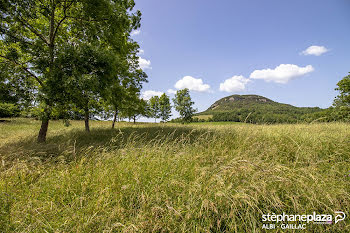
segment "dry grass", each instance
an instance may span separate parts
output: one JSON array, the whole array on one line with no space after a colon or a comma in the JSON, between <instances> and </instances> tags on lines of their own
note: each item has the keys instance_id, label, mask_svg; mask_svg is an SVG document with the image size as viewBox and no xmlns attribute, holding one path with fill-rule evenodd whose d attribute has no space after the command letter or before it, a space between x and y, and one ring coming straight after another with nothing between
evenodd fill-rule
<instances>
[{"instance_id":1,"label":"dry grass","mask_svg":"<svg viewBox=\"0 0 350 233\"><path fill-rule=\"evenodd\" d=\"M350 162L350 125L340 123L260 126L245 124L220 125L202 124L187 125L167 124L134 124L121 123L116 130L110 130L109 122L93 122L91 134L83 132L83 122L74 122L71 127L65 128L61 122L51 122L47 145L39 145L34 142L39 122L19 118L13 122L0 124L1 137L0 146L0 231L29 232L233 232L263 232L261 217L263 213L311 214L315 212L333 214L337 209L350 214ZM348 216L345 221L329 225L308 224L306 232L350 232Z\"/></svg>"}]
</instances>

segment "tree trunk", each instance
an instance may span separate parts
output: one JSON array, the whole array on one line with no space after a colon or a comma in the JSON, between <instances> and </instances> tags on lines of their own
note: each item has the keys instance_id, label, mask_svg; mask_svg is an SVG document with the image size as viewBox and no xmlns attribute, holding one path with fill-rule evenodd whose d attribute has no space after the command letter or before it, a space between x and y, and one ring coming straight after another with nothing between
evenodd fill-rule
<instances>
[{"instance_id":1,"label":"tree trunk","mask_svg":"<svg viewBox=\"0 0 350 233\"><path fill-rule=\"evenodd\" d=\"M50 58L49 63L49 70L52 76L53 71L54 59L54 50L55 46L54 45L54 35L55 27L54 29L55 23L55 8L54 6L50 14L50 35L48 47L49 47L49 54ZM40 143L44 143L46 140L47 130L48 132L49 119L48 108L46 107L44 111L46 115L43 119L42 122L37 139L37 142Z\"/></svg>"},{"instance_id":2,"label":"tree trunk","mask_svg":"<svg viewBox=\"0 0 350 233\"><path fill-rule=\"evenodd\" d=\"M133 120L134 125L136 122L136 117L134 115Z\"/></svg>"},{"instance_id":3,"label":"tree trunk","mask_svg":"<svg viewBox=\"0 0 350 233\"><path fill-rule=\"evenodd\" d=\"M42 122L40 130L37 138L37 142L40 143L44 143L46 140L47 130L48 132L49 119L46 119L46 118L42 120Z\"/></svg>"},{"instance_id":4,"label":"tree trunk","mask_svg":"<svg viewBox=\"0 0 350 233\"><path fill-rule=\"evenodd\" d=\"M118 112L116 109L114 116L112 124L112 129L116 128L115 127L115 125L117 118Z\"/></svg>"},{"instance_id":5,"label":"tree trunk","mask_svg":"<svg viewBox=\"0 0 350 233\"><path fill-rule=\"evenodd\" d=\"M85 121L85 130L86 132L90 132L89 123L89 110L87 109L85 109L85 117L84 115Z\"/></svg>"}]
</instances>

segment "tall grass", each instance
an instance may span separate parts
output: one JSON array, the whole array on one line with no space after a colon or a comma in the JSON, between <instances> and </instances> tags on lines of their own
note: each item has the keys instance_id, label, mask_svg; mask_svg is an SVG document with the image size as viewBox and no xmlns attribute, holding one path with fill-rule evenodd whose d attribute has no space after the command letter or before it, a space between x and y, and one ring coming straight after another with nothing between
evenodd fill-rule
<instances>
[{"instance_id":1,"label":"tall grass","mask_svg":"<svg viewBox=\"0 0 350 233\"><path fill-rule=\"evenodd\" d=\"M350 125L338 123L326 124L275 125L271 126L242 124L222 125L200 124L190 125L164 124L134 124L120 123L115 130L109 129L110 122L93 122L91 134L85 133L81 122L74 122L71 127L65 128L61 122L52 122L47 144L39 145L34 142L39 123L28 120L17 120L0 124L2 135L0 146L0 231L27 232L233 232L262 232L262 213L310 214L315 213L332 214L339 209L350 215ZM345 221L329 225L307 224L307 232L350 232L350 221L348 216Z\"/></svg>"}]
</instances>

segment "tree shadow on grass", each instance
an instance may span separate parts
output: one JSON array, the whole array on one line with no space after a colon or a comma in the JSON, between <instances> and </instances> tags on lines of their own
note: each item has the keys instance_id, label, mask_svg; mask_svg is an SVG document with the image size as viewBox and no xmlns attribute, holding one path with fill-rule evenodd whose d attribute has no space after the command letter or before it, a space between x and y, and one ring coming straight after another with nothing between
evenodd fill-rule
<instances>
[{"instance_id":1,"label":"tree shadow on grass","mask_svg":"<svg viewBox=\"0 0 350 233\"><path fill-rule=\"evenodd\" d=\"M201 135L208 133L208 129L200 129L189 126L169 126L163 125L161 126L149 126L131 127L129 126L113 129L100 128L92 129L90 133L81 130L75 129L48 137L47 142L43 144L36 143L36 138L32 136L25 138L13 143L8 143L0 147L0 159L4 160L6 164L10 165L19 160L21 161L52 162L64 161L69 162L83 156L87 155L89 151L103 150L105 151L118 149L130 145L141 148L150 143L174 142L175 143L184 140L188 143L193 143Z\"/></svg>"}]
</instances>

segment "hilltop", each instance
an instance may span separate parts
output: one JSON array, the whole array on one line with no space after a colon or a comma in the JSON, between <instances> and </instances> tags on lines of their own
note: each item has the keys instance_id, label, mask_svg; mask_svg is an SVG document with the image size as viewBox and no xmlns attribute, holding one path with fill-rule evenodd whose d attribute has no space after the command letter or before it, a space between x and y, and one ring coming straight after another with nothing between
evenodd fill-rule
<instances>
[{"instance_id":1,"label":"hilltop","mask_svg":"<svg viewBox=\"0 0 350 233\"><path fill-rule=\"evenodd\" d=\"M292 105L281 104L273 101L265 97L257 95L232 95L223 98L217 101L209 107L206 111L207 112L212 111L210 112L219 111L228 111L232 110L236 108L243 108L251 106L260 105L281 105L290 106Z\"/></svg>"},{"instance_id":2,"label":"hilltop","mask_svg":"<svg viewBox=\"0 0 350 233\"><path fill-rule=\"evenodd\" d=\"M214 103L205 111L197 114L197 117L204 116L208 119L215 121L229 121L240 122L263 123L294 123L302 120L306 114L322 111L322 109L315 107L297 107L287 104L277 102L265 97L257 95L233 95L222 98Z\"/></svg>"}]
</instances>

